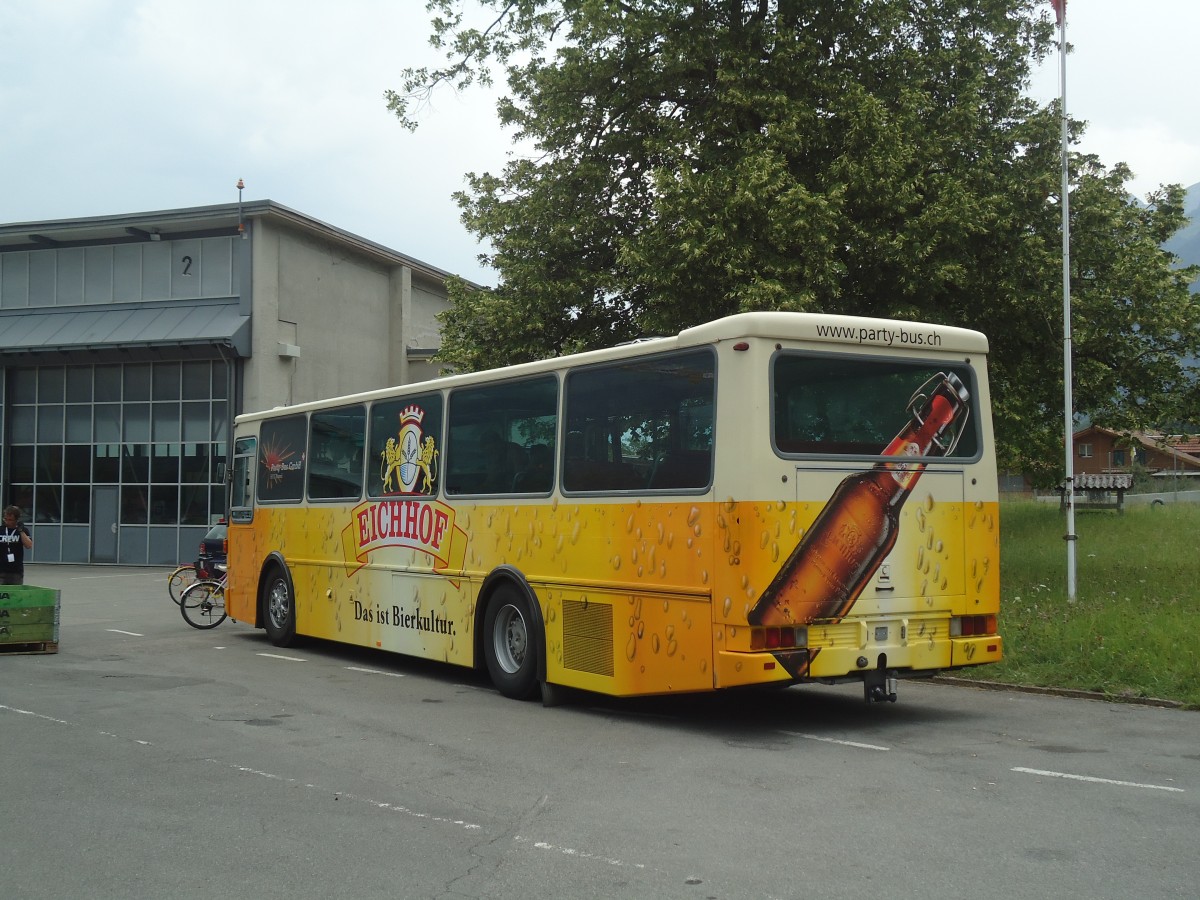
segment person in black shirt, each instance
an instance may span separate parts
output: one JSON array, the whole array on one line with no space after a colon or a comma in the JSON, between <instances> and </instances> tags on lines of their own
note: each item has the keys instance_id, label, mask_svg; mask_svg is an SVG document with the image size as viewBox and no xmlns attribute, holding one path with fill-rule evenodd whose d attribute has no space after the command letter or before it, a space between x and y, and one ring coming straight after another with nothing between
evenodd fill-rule
<instances>
[{"instance_id":1,"label":"person in black shirt","mask_svg":"<svg viewBox=\"0 0 1200 900\"><path fill-rule=\"evenodd\" d=\"M22 585L24 581L24 552L34 546L28 530L20 521L21 511L18 506L9 506L3 510L3 525L0 529L0 585Z\"/></svg>"}]
</instances>

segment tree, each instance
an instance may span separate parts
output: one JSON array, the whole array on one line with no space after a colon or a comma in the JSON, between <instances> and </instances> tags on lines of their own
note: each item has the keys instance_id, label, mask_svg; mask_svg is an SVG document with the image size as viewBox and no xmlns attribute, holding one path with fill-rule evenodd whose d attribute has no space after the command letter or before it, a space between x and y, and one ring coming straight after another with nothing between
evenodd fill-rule
<instances>
[{"instance_id":1,"label":"tree","mask_svg":"<svg viewBox=\"0 0 1200 900\"><path fill-rule=\"evenodd\" d=\"M443 323L443 359L468 370L597 347L646 334L665 333L740 310L791 309L926 320L977 328L991 337L995 417L1002 464L1051 476L1062 454L1062 342L1058 114L1023 96L1031 65L1054 47L1048 6L1038 0L691 0L430 0L434 43L447 51L446 68L406 71L403 91L388 93L389 106L411 128L413 107L441 83L464 87L502 65L510 93L498 106L500 120L537 154L511 160L500 175L469 174L467 191L455 195L467 226L494 249L484 257L502 276L497 289L479 292L455 284ZM1178 360L1200 348L1200 313L1160 243L1183 224L1180 189L1165 187L1143 208L1122 190L1129 171L1077 156L1072 204L1077 278L1076 407L1110 422L1145 423L1175 410L1185 375ZM489 11L488 25L466 24L467 7Z\"/></svg>"}]
</instances>

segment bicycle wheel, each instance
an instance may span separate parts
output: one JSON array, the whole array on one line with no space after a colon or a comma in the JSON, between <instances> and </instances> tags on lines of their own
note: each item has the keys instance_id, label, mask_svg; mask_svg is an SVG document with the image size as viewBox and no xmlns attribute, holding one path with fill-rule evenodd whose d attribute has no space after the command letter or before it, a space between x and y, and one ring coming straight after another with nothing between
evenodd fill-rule
<instances>
[{"instance_id":1,"label":"bicycle wheel","mask_svg":"<svg viewBox=\"0 0 1200 900\"><path fill-rule=\"evenodd\" d=\"M199 581L189 587L183 592L180 605L181 614L188 624L199 629L211 629L220 624L227 616L225 605L223 583L214 581Z\"/></svg>"},{"instance_id":2,"label":"bicycle wheel","mask_svg":"<svg viewBox=\"0 0 1200 900\"><path fill-rule=\"evenodd\" d=\"M174 602L178 605L185 590L197 581L197 574L194 565L180 565L170 575L168 581L169 594Z\"/></svg>"}]
</instances>

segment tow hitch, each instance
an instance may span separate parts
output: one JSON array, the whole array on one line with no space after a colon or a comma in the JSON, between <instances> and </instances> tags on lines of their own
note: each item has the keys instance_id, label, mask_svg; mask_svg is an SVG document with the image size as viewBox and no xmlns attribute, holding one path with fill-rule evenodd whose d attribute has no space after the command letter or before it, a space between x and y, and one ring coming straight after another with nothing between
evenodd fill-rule
<instances>
[{"instance_id":1,"label":"tow hitch","mask_svg":"<svg viewBox=\"0 0 1200 900\"><path fill-rule=\"evenodd\" d=\"M897 698L898 679L894 671L890 671L881 668L864 673L864 698L866 702L895 702Z\"/></svg>"}]
</instances>

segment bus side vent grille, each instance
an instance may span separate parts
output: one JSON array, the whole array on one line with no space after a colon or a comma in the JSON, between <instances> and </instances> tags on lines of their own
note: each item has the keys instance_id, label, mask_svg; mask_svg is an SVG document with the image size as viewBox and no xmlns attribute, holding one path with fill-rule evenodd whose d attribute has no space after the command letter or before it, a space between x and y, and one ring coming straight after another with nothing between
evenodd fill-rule
<instances>
[{"instance_id":1,"label":"bus side vent grille","mask_svg":"<svg viewBox=\"0 0 1200 900\"><path fill-rule=\"evenodd\" d=\"M614 671L613 652L613 614L612 605L588 601L563 600L563 640L564 664L566 668L612 677Z\"/></svg>"}]
</instances>

